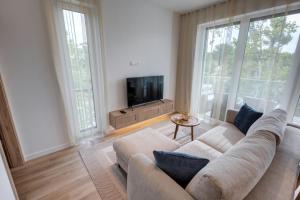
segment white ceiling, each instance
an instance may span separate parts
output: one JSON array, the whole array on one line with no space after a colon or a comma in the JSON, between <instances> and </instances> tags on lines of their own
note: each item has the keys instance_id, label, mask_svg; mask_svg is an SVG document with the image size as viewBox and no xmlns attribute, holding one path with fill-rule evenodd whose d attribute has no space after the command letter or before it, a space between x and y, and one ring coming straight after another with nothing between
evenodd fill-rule
<instances>
[{"instance_id":1,"label":"white ceiling","mask_svg":"<svg viewBox=\"0 0 300 200\"><path fill-rule=\"evenodd\" d=\"M162 6L175 12L183 13L200 8L206 7L215 3L225 1L223 0L151 0L161 5Z\"/></svg>"}]
</instances>

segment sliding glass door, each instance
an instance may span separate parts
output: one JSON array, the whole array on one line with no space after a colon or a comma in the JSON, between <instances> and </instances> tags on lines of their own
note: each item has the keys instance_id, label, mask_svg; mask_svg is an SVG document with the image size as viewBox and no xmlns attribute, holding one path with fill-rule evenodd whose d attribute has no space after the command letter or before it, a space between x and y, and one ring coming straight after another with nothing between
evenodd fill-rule
<instances>
[{"instance_id":1,"label":"sliding glass door","mask_svg":"<svg viewBox=\"0 0 300 200\"><path fill-rule=\"evenodd\" d=\"M282 99L281 98L287 83L290 72L293 66L293 61L300 31L300 14L290 14L286 16L271 16L255 19L251 19L249 29L247 42L241 72L237 97L235 107L238 109L245 103L261 111L269 111L280 105Z\"/></svg>"},{"instance_id":2,"label":"sliding glass door","mask_svg":"<svg viewBox=\"0 0 300 200\"><path fill-rule=\"evenodd\" d=\"M289 102L294 98L293 89L300 75L296 76L292 74L299 71L296 56L300 54L299 40L300 30L300 10L288 11L284 11L283 7L277 14L270 15L270 11L267 12L244 16L240 18L231 19L230 23L226 20L215 22L213 26L212 23L199 25L196 54L194 80L200 80L197 82L193 81L193 85L198 84L202 85L200 90L194 90L192 96L200 97L199 102L196 109L200 114L214 118L224 120L225 113L228 108L233 108L238 109L245 103L260 111L267 112L281 105L285 101L285 105L289 106ZM289 89L290 93L286 92Z\"/></svg>"},{"instance_id":3,"label":"sliding glass door","mask_svg":"<svg viewBox=\"0 0 300 200\"><path fill-rule=\"evenodd\" d=\"M220 116L221 111L226 111L228 96L231 91L231 84L233 77L233 69L235 57L240 25L238 24L231 24L229 25L219 26L206 29L206 39L203 64L203 74L201 92L201 105L203 108L201 109L206 116L220 118L224 118L224 116Z\"/></svg>"}]
</instances>

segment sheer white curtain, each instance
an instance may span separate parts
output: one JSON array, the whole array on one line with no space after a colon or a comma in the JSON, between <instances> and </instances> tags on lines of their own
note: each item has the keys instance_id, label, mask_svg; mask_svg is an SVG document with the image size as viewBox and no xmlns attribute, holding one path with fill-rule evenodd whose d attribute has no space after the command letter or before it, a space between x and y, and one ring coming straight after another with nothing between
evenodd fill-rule
<instances>
[{"instance_id":1,"label":"sheer white curtain","mask_svg":"<svg viewBox=\"0 0 300 200\"><path fill-rule=\"evenodd\" d=\"M287 5L285 12L278 14L274 11L272 15L260 18L254 18L250 20L247 41L245 51L239 82L239 87L235 104L235 108L240 108L244 102L262 112L268 112L277 107L281 107L287 111L288 107L287 103L292 96L287 93L296 84L293 77L297 68L294 57L299 37L300 14L287 11L288 7Z\"/></svg>"},{"instance_id":2,"label":"sheer white curtain","mask_svg":"<svg viewBox=\"0 0 300 200\"><path fill-rule=\"evenodd\" d=\"M60 1L58 0L45 0L45 5L49 29L51 40L54 63L64 105L66 117L66 122L71 143L76 144L80 139L93 136L102 136L108 127L107 116L104 70L102 62L101 40L99 8L98 1L86 0L79 1L67 0Z\"/></svg>"},{"instance_id":3,"label":"sheer white curtain","mask_svg":"<svg viewBox=\"0 0 300 200\"><path fill-rule=\"evenodd\" d=\"M298 3L290 4L286 1L279 1L284 5L277 7L276 1L271 2L269 9L253 13L246 13L236 14L234 9L230 8L235 1L232 1L219 6L213 6L209 8L198 11L198 25L197 36L192 77L192 82L190 103L190 112L195 115L206 118L212 118L224 120L226 111L229 108L239 109L245 103L258 110L264 112L268 112L276 107L280 107L287 110L291 106L289 102L293 102L296 83L299 78L299 63L296 55L299 53L300 13L297 9L299 5ZM241 1L236 1L237 5L244 7L244 13L248 6L241 4ZM218 16L216 18L217 12L224 16L230 16L229 18ZM204 23L199 22L204 18Z\"/></svg>"},{"instance_id":4,"label":"sheer white curtain","mask_svg":"<svg viewBox=\"0 0 300 200\"><path fill-rule=\"evenodd\" d=\"M190 111L193 115L197 115L202 118L212 118L224 120L226 111L229 103L230 93L231 95L233 87L232 87L235 74L235 60L237 52L237 42L239 35L240 23L234 23L230 17L217 23L216 14L221 11L215 6L213 6L209 8L208 7L206 16L208 22L198 25L196 46L195 55L195 60L193 68L191 95L191 102ZM233 5L235 1L229 1L223 8L223 13L225 9L225 16L229 16L234 15L234 11L231 6Z\"/></svg>"},{"instance_id":5,"label":"sheer white curtain","mask_svg":"<svg viewBox=\"0 0 300 200\"><path fill-rule=\"evenodd\" d=\"M232 88L234 72L234 66L236 51L236 43L239 33L239 24L226 23L226 25L220 26L216 26L212 23L210 28L204 28L198 27L201 29L199 34L203 34L198 37L203 37L197 41L204 41L201 48L202 53L197 52L199 62L194 63L198 66L195 66L193 75L192 98L191 109L194 114L196 113L203 117L220 119L224 119L230 94L232 93Z\"/></svg>"}]
</instances>

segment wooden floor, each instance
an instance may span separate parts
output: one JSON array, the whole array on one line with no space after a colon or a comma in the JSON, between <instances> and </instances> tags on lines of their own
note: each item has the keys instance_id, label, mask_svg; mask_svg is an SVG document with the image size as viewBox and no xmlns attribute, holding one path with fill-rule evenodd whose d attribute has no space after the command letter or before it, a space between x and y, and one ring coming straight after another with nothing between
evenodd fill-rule
<instances>
[{"instance_id":1,"label":"wooden floor","mask_svg":"<svg viewBox=\"0 0 300 200\"><path fill-rule=\"evenodd\" d=\"M13 177L19 197L26 200L41 199L57 200L62 199L87 199L96 200L101 199L82 161L76 148L71 148L34 161L30 162L20 169L12 170Z\"/></svg>"},{"instance_id":2,"label":"wooden floor","mask_svg":"<svg viewBox=\"0 0 300 200\"><path fill-rule=\"evenodd\" d=\"M108 137L91 141L85 142L78 147L71 148L40 158L28 162L22 167L11 170L18 194L21 200L61 200L59 199L68 200L87 199L95 200L99 200L101 199L84 165L78 152L78 148L86 148L90 145L94 145L103 142L109 141L133 131L140 129L160 121L168 119L168 116L163 116L122 129L116 131Z\"/></svg>"},{"instance_id":3,"label":"wooden floor","mask_svg":"<svg viewBox=\"0 0 300 200\"><path fill-rule=\"evenodd\" d=\"M300 174L298 178L297 188L295 194L295 200L300 200Z\"/></svg>"}]
</instances>

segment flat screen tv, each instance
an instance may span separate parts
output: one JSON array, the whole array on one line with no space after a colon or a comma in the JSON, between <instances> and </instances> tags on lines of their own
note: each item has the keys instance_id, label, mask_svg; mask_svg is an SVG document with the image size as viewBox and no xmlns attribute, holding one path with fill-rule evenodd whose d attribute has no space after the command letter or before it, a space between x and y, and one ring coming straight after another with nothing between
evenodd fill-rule
<instances>
[{"instance_id":1,"label":"flat screen tv","mask_svg":"<svg viewBox=\"0 0 300 200\"><path fill-rule=\"evenodd\" d=\"M164 76L149 76L147 77L143 77L127 78L127 93L128 107L131 107L140 104L148 103L149 102L163 99Z\"/></svg>"}]
</instances>

